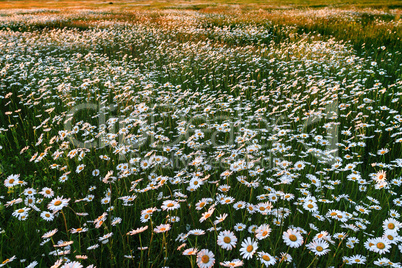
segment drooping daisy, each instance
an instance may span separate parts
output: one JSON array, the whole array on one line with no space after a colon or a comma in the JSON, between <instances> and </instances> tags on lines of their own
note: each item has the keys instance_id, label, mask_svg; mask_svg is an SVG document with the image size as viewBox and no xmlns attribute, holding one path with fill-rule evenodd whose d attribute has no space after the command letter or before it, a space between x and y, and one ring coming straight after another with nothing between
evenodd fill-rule
<instances>
[{"instance_id":1,"label":"drooping daisy","mask_svg":"<svg viewBox=\"0 0 402 268\"><path fill-rule=\"evenodd\" d=\"M217 240L217 244L226 250L230 250L235 247L236 247L237 239L237 238L233 232L229 231L223 231L219 233Z\"/></svg>"},{"instance_id":2,"label":"drooping daisy","mask_svg":"<svg viewBox=\"0 0 402 268\"><path fill-rule=\"evenodd\" d=\"M208 211L203 213L202 216L199 221L202 223L204 221L210 217L211 217L215 209L216 208L212 207L208 209Z\"/></svg>"},{"instance_id":3,"label":"drooping daisy","mask_svg":"<svg viewBox=\"0 0 402 268\"><path fill-rule=\"evenodd\" d=\"M171 229L171 225L169 224L162 224L160 225L155 228L154 227L154 232L157 233L163 233L169 231Z\"/></svg>"},{"instance_id":4,"label":"drooping daisy","mask_svg":"<svg viewBox=\"0 0 402 268\"><path fill-rule=\"evenodd\" d=\"M203 249L197 253L197 264L199 268L210 268L214 265L215 261L214 254L210 251L207 249Z\"/></svg>"},{"instance_id":5,"label":"drooping daisy","mask_svg":"<svg viewBox=\"0 0 402 268\"><path fill-rule=\"evenodd\" d=\"M57 227L56 229L49 231L42 235L42 238L45 239L52 237L52 236L58 232L58 231Z\"/></svg>"},{"instance_id":6,"label":"drooping daisy","mask_svg":"<svg viewBox=\"0 0 402 268\"><path fill-rule=\"evenodd\" d=\"M238 259L233 259L235 260L229 261L220 262L220 265L226 267L240 267L244 265L243 261Z\"/></svg>"},{"instance_id":7,"label":"drooping daisy","mask_svg":"<svg viewBox=\"0 0 402 268\"><path fill-rule=\"evenodd\" d=\"M144 232L144 231L148 229L148 226L142 226L144 227L140 227L127 233L127 235L133 235Z\"/></svg>"},{"instance_id":8,"label":"drooping daisy","mask_svg":"<svg viewBox=\"0 0 402 268\"><path fill-rule=\"evenodd\" d=\"M183 255L189 256L190 255L196 255L198 251L198 249L194 248L191 248L184 250L182 254Z\"/></svg>"},{"instance_id":9,"label":"drooping daisy","mask_svg":"<svg viewBox=\"0 0 402 268\"><path fill-rule=\"evenodd\" d=\"M282 237L286 245L293 248L297 248L301 246L303 243L303 238L299 231L291 228L284 232Z\"/></svg>"},{"instance_id":10,"label":"drooping daisy","mask_svg":"<svg viewBox=\"0 0 402 268\"><path fill-rule=\"evenodd\" d=\"M253 239L249 237L244 240L243 241L241 245L240 254L242 258L248 259L252 258L253 254L255 253L258 248L257 242Z\"/></svg>"}]
</instances>

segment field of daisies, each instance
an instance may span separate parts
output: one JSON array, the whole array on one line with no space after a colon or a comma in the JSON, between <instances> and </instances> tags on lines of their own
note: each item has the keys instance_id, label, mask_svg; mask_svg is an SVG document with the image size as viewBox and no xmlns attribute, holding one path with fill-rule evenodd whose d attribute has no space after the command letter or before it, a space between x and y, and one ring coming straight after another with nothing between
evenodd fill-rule
<instances>
[{"instance_id":1,"label":"field of daisies","mask_svg":"<svg viewBox=\"0 0 402 268\"><path fill-rule=\"evenodd\" d=\"M129 13L90 11L62 12L55 10L13 10L0 13L0 267L308 267L402 267L402 145L402 54L402 20L396 11L367 10L363 11L327 9L323 10L280 10L263 14L259 11L231 14L182 10L141 11ZM382 30L380 37L363 39L361 31L342 40L339 35L359 25L370 35ZM272 19L274 14L312 23L309 27ZM326 33L323 25L329 29L335 25L340 30Z\"/></svg>"}]
</instances>

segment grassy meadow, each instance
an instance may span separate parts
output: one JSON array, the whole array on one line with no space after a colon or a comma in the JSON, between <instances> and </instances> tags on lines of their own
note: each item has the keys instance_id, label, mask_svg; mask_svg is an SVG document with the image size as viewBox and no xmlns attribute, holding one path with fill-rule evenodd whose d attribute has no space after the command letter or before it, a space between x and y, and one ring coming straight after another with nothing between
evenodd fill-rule
<instances>
[{"instance_id":1,"label":"grassy meadow","mask_svg":"<svg viewBox=\"0 0 402 268\"><path fill-rule=\"evenodd\" d=\"M0 1L0 267L303 267L402 267L402 156L402 18L402 3L398 1L339 0L205 1Z\"/></svg>"}]
</instances>

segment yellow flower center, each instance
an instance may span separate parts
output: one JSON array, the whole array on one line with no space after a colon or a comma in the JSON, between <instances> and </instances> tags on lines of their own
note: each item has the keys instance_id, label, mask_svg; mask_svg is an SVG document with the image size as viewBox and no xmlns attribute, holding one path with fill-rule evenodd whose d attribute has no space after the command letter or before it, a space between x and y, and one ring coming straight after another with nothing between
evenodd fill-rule
<instances>
[{"instance_id":1,"label":"yellow flower center","mask_svg":"<svg viewBox=\"0 0 402 268\"><path fill-rule=\"evenodd\" d=\"M379 244L378 242L376 246L378 247L376 248L383 249L385 248L385 244L381 242L379 242Z\"/></svg>"},{"instance_id":2,"label":"yellow flower center","mask_svg":"<svg viewBox=\"0 0 402 268\"><path fill-rule=\"evenodd\" d=\"M317 251L322 252L323 250L324 249L320 246L317 246L316 249Z\"/></svg>"},{"instance_id":3,"label":"yellow flower center","mask_svg":"<svg viewBox=\"0 0 402 268\"><path fill-rule=\"evenodd\" d=\"M262 236L266 236L268 233L268 231L264 231L262 234Z\"/></svg>"},{"instance_id":4,"label":"yellow flower center","mask_svg":"<svg viewBox=\"0 0 402 268\"><path fill-rule=\"evenodd\" d=\"M53 204L56 206L58 206L62 204L62 201L58 200Z\"/></svg>"},{"instance_id":5,"label":"yellow flower center","mask_svg":"<svg viewBox=\"0 0 402 268\"><path fill-rule=\"evenodd\" d=\"M24 211L24 209L20 209L16 212L21 213L25 212Z\"/></svg>"},{"instance_id":6,"label":"yellow flower center","mask_svg":"<svg viewBox=\"0 0 402 268\"><path fill-rule=\"evenodd\" d=\"M250 244L248 247L247 245L246 251L248 252L252 252L253 248L252 244L251 246Z\"/></svg>"},{"instance_id":7,"label":"yellow flower center","mask_svg":"<svg viewBox=\"0 0 402 268\"><path fill-rule=\"evenodd\" d=\"M395 227L396 226L392 223L389 223L388 226L389 229L394 229Z\"/></svg>"},{"instance_id":8,"label":"yellow flower center","mask_svg":"<svg viewBox=\"0 0 402 268\"><path fill-rule=\"evenodd\" d=\"M290 236L289 234L289 239L294 242L295 240L296 242L297 238L295 235L291 234Z\"/></svg>"},{"instance_id":9,"label":"yellow flower center","mask_svg":"<svg viewBox=\"0 0 402 268\"><path fill-rule=\"evenodd\" d=\"M175 205L172 203L170 203L166 206L169 207L173 207Z\"/></svg>"},{"instance_id":10,"label":"yellow flower center","mask_svg":"<svg viewBox=\"0 0 402 268\"><path fill-rule=\"evenodd\" d=\"M311 209L314 207L312 204L308 204L307 207Z\"/></svg>"},{"instance_id":11,"label":"yellow flower center","mask_svg":"<svg viewBox=\"0 0 402 268\"><path fill-rule=\"evenodd\" d=\"M224 237L223 241L226 243L230 243L231 241L230 237Z\"/></svg>"},{"instance_id":12,"label":"yellow flower center","mask_svg":"<svg viewBox=\"0 0 402 268\"><path fill-rule=\"evenodd\" d=\"M264 255L263 254L262 259L266 261L270 261L270 257L268 255Z\"/></svg>"},{"instance_id":13,"label":"yellow flower center","mask_svg":"<svg viewBox=\"0 0 402 268\"><path fill-rule=\"evenodd\" d=\"M208 263L209 261L209 256L207 255L203 255L201 259L202 263Z\"/></svg>"}]
</instances>

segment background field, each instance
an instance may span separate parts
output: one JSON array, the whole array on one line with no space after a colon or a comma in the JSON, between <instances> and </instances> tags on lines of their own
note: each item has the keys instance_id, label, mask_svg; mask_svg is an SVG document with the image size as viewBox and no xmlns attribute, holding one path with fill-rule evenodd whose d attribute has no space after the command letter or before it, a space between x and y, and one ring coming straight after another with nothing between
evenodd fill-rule
<instances>
[{"instance_id":1,"label":"background field","mask_svg":"<svg viewBox=\"0 0 402 268\"><path fill-rule=\"evenodd\" d=\"M0 1L0 181L0 267L49 267L56 263L80 262L83 266L112 267L210 267L226 261L243 258L245 267L265 267L268 254L278 267L343 267L353 263L358 267L372 267L387 263L399 268L402 257L401 218L402 196L402 126L402 1L111 1ZM257 241L258 249L248 261L239 250L248 251L246 240L262 234L269 223L270 233ZM222 244L222 231L230 231L237 238L236 248L227 251ZM300 234L303 243L293 249L285 243L284 232ZM330 251L322 257L315 245L317 241ZM198 249L200 255L183 254L190 248Z\"/></svg>"}]
</instances>

